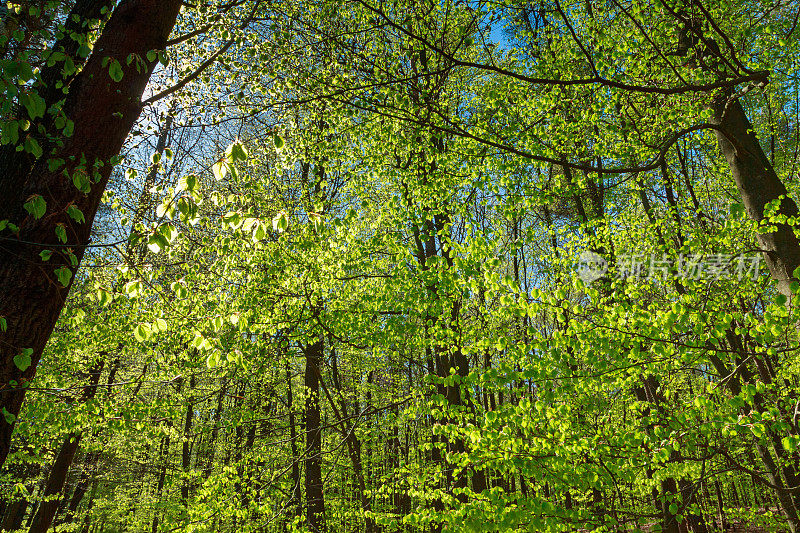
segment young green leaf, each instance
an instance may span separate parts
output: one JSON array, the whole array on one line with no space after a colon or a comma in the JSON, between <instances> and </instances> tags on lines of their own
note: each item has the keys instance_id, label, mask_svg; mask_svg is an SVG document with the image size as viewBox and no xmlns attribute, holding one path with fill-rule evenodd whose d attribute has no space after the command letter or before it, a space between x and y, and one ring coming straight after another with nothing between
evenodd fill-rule
<instances>
[{"instance_id":1,"label":"young green leaf","mask_svg":"<svg viewBox=\"0 0 800 533\"><path fill-rule=\"evenodd\" d=\"M67 242L67 238L66 229L63 223L58 223L55 228L55 232L57 237L62 243L66 243Z\"/></svg>"},{"instance_id":2,"label":"young green leaf","mask_svg":"<svg viewBox=\"0 0 800 533\"><path fill-rule=\"evenodd\" d=\"M280 233L285 231L288 227L288 219L285 212L281 211L274 217L272 221L273 225L273 230Z\"/></svg>"},{"instance_id":3,"label":"young green leaf","mask_svg":"<svg viewBox=\"0 0 800 533\"><path fill-rule=\"evenodd\" d=\"M83 212L78 208L74 205L70 205L67 209L67 214L75 221L79 223L85 223L85 218Z\"/></svg>"},{"instance_id":4,"label":"young green leaf","mask_svg":"<svg viewBox=\"0 0 800 533\"><path fill-rule=\"evenodd\" d=\"M212 165L212 172L216 180L220 180L224 179L227 175L230 169L228 163L224 161L220 161Z\"/></svg>"},{"instance_id":5,"label":"young green leaf","mask_svg":"<svg viewBox=\"0 0 800 533\"><path fill-rule=\"evenodd\" d=\"M31 356L33 352L33 350L29 348L24 349L18 354L14 356L13 361L15 365L19 370L24 372L26 370L31 366L32 362Z\"/></svg>"},{"instance_id":6,"label":"young green leaf","mask_svg":"<svg viewBox=\"0 0 800 533\"><path fill-rule=\"evenodd\" d=\"M24 209L29 213L36 219L40 219L44 215L46 211L46 202L42 196L37 194L30 197L27 202L23 205Z\"/></svg>"},{"instance_id":7,"label":"young green leaf","mask_svg":"<svg viewBox=\"0 0 800 533\"><path fill-rule=\"evenodd\" d=\"M152 332L149 325L141 323L134 329L134 336L137 341L141 343L147 341L150 337Z\"/></svg>"},{"instance_id":8,"label":"young green leaf","mask_svg":"<svg viewBox=\"0 0 800 533\"><path fill-rule=\"evenodd\" d=\"M121 64L116 59L112 59L110 63L109 68L109 74L115 82L120 82L123 77L123 72Z\"/></svg>"},{"instance_id":9,"label":"young green leaf","mask_svg":"<svg viewBox=\"0 0 800 533\"><path fill-rule=\"evenodd\" d=\"M67 287L69 284L72 277L72 271L68 267L62 266L55 270L55 273L58 279L62 286Z\"/></svg>"},{"instance_id":10,"label":"young green leaf","mask_svg":"<svg viewBox=\"0 0 800 533\"><path fill-rule=\"evenodd\" d=\"M8 411L4 406L2 409L2 413L6 423L10 425L14 423L16 419L16 416L12 413Z\"/></svg>"}]
</instances>

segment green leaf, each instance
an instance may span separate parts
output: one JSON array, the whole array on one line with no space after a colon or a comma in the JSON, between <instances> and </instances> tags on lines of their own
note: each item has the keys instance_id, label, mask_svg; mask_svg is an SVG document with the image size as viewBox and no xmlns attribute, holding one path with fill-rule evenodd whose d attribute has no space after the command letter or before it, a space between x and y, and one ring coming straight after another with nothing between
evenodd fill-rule
<instances>
[{"instance_id":1,"label":"green leaf","mask_svg":"<svg viewBox=\"0 0 800 533\"><path fill-rule=\"evenodd\" d=\"M151 331L150 327L146 324L140 323L134 330L134 336L137 341L141 343L147 341L151 336Z\"/></svg>"},{"instance_id":2,"label":"green leaf","mask_svg":"<svg viewBox=\"0 0 800 533\"><path fill-rule=\"evenodd\" d=\"M273 230L279 232L284 232L288 227L288 219L285 212L281 211L274 217L272 221L273 225Z\"/></svg>"},{"instance_id":3,"label":"green leaf","mask_svg":"<svg viewBox=\"0 0 800 533\"><path fill-rule=\"evenodd\" d=\"M212 172L214 176L217 180L221 180L225 178L229 171L229 166L226 161L221 161L212 165Z\"/></svg>"},{"instance_id":4,"label":"green leaf","mask_svg":"<svg viewBox=\"0 0 800 533\"><path fill-rule=\"evenodd\" d=\"M31 154L36 158L42 157L43 151L41 146L36 139L30 136L25 137L24 146L25 151Z\"/></svg>"},{"instance_id":5,"label":"green leaf","mask_svg":"<svg viewBox=\"0 0 800 533\"><path fill-rule=\"evenodd\" d=\"M150 236L147 243L147 247L151 252L156 253L160 253L163 249L167 247L169 243L163 235L159 234L155 234Z\"/></svg>"},{"instance_id":6,"label":"green leaf","mask_svg":"<svg viewBox=\"0 0 800 533\"><path fill-rule=\"evenodd\" d=\"M239 161L243 161L247 159L248 153L244 145L239 142L236 142L229 147L230 155L234 162Z\"/></svg>"},{"instance_id":7,"label":"green leaf","mask_svg":"<svg viewBox=\"0 0 800 533\"><path fill-rule=\"evenodd\" d=\"M58 223L55 228L55 233L57 237L62 243L66 243L67 241L66 229L63 223Z\"/></svg>"},{"instance_id":8,"label":"green leaf","mask_svg":"<svg viewBox=\"0 0 800 533\"><path fill-rule=\"evenodd\" d=\"M45 114L47 106L45 100L35 92L25 92L20 94L19 98L20 102L26 109L31 119L42 118Z\"/></svg>"},{"instance_id":9,"label":"green leaf","mask_svg":"<svg viewBox=\"0 0 800 533\"><path fill-rule=\"evenodd\" d=\"M55 273L59 281L64 287L68 286L72 277L72 271L67 267L63 266L55 270Z\"/></svg>"},{"instance_id":10,"label":"green leaf","mask_svg":"<svg viewBox=\"0 0 800 533\"><path fill-rule=\"evenodd\" d=\"M6 423L10 425L14 423L16 419L16 416L11 413L4 407L2 409L2 413Z\"/></svg>"},{"instance_id":11,"label":"green leaf","mask_svg":"<svg viewBox=\"0 0 800 533\"><path fill-rule=\"evenodd\" d=\"M274 135L273 136L273 142L276 149L281 149L284 147L285 143L282 137L276 134Z\"/></svg>"},{"instance_id":12,"label":"green leaf","mask_svg":"<svg viewBox=\"0 0 800 533\"><path fill-rule=\"evenodd\" d=\"M59 168L64 165L64 160L59 158L48 159L48 170L51 172L55 172Z\"/></svg>"},{"instance_id":13,"label":"green leaf","mask_svg":"<svg viewBox=\"0 0 800 533\"><path fill-rule=\"evenodd\" d=\"M162 318L158 318L154 321L153 326L153 330L163 332L167 331L168 326L166 321Z\"/></svg>"},{"instance_id":14,"label":"green leaf","mask_svg":"<svg viewBox=\"0 0 800 533\"><path fill-rule=\"evenodd\" d=\"M51 257L53 253L53 251L49 250L42 250L39 255L44 262L48 261Z\"/></svg>"},{"instance_id":15,"label":"green leaf","mask_svg":"<svg viewBox=\"0 0 800 533\"><path fill-rule=\"evenodd\" d=\"M107 291L103 289L99 289L96 293L97 299L101 306L106 306L113 301L112 295Z\"/></svg>"},{"instance_id":16,"label":"green leaf","mask_svg":"<svg viewBox=\"0 0 800 533\"><path fill-rule=\"evenodd\" d=\"M187 191L192 192L196 190L198 181L197 176L193 175L188 175L180 178L175 192Z\"/></svg>"},{"instance_id":17,"label":"green leaf","mask_svg":"<svg viewBox=\"0 0 800 533\"><path fill-rule=\"evenodd\" d=\"M37 194L30 197L27 202L23 205L24 209L29 213L34 216L35 219L39 219L45 214L46 210L46 202L42 196Z\"/></svg>"},{"instance_id":18,"label":"green leaf","mask_svg":"<svg viewBox=\"0 0 800 533\"><path fill-rule=\"evenodd\" d=\"M3 122L2 131L0 135L0 144L14 144L18 142L19 138L19 127L20 123L15 120Z\"/></svg>"},{"instance_id":19,"label":"green leaf","mask_svg":"<svg viewBox=\"0 0 800 533\"><path fill-rule=\"evenodd\" d=\"M142 288L142 284L140 280L134 280L127 283L124 287L124 292L132 299L137 298L141 294Z\"/></svg>"},{"instance_id":20,"label":"green leaf","mask_svg":"<svg viewBox=\"0 0 800 533\"><path fill-rule=\"evenodd\" d=\"M7 321L5 317L0 317L0 331L5 332L7 331Z\"/></svg>"},{"instance_id":21,"label":"green leaf","mask_svg":"<svg viewBox=\"0 0 800 533\"><path fill-rule=\"evenodd\" d=\"M160 225L156 232L165 238L168 244L173 242L179 233L173 224L169 223Z\"/></svg>"},{"instance_id":22,"label":"green leaf","mask_svg":"<svg viewBox=\"0 0 800 533\"><path fill-rule=\"evenodd\" d=\"M123 77L123 72L121 64L114 58L109 65L109 74L115 82L120 82Z\"/></svg>"},{"instance_id":23,"label":"green leaf","mask_svg":"<svg viewBox=\"0 0 800 533\"><path fill-rule=\"evenodd\" d=\"M74 205L70 205L67 209L67 214L75 221L79 223L84 223L85 219L84 215L81 210Z\"/></svg>"},{"instance_id":24,"label":"green leaf","mask_svg":"<svg viewBox=\"0 0 800 533\"><path fill-rule=\"evenodd\" d=\"M20 371L24 371L31 366L32 362L31 356L34 351L30 348L23 349L18 355L14 356L13 361L15 365Z\"/></svg>"},{"instance_id":25,"label":"green leaf","mask_svg":"<svg viewBox=\"0 0 800 533\"><path fill-rule=\"evenodd\" d=\"M259 222L255 226L253 233L253 241L260 241L266 238L266 230L263 224Z\"/></svg>"},{"instance_id":26,"label":"green leaf","mask_svg":"<svg viewBox=\"0 0 800 533\"><path fill-rule=\"evenodd\" d=\"M73 173L72 178L73 183L76 188L80 191L84 193L88 193L91 189L90 182L87 175L82 169L78 169Z\"/></svg>"},{"instance_id":27,"label":"green leaf","mask_svg":"<svg viewBox=\"0 0 800 533\"><path fill-rule=\"evenodd\" d=\"M175 211L175 204L169 198L165 198L163 202L156 207L156 213L157 217L164 217L173 218Z\"/></svg>"}]
</instances>

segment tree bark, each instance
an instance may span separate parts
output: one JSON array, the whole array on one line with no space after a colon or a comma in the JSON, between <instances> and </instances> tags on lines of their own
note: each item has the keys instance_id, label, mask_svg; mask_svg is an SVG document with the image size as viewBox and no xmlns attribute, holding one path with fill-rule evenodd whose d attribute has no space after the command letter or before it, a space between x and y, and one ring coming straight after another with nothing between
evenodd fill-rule
<instances>
[{"instance_id":1,"label":"tree bark","mask_svg":"<svg viewBox=\"0 0 800 533\"><path fill-rule=\"evenodd\" d=\"M223 376L220 386L220 390L218 394L216 406L213 417L213 427L208 446L208 458L203 473L204 479L207 479L210 475L213 468L214 460L216 453L216 445L218 437L223 406L226 390L227 392L227 379Z\"/></svg>"},{"instance_id":2,"label":"tree bark","mask_svg":"<svg viewBox=\"0 0 800 533\"><path fill-rule=\"evenodd\" d=\"M304 413L304 421L306 437L305 464L306 519L308 528L315 532L322 532L326 530L323 482L321 464L321 452L322 436L319 394L320 390L319 377L319 366L323 356L324 343L321 339L303 348L306 363L304 381L306 392L306 397Z\"/></svg>"},{"instance_id":3,"label":"tree bark","mask_svg":"<svg viewBox=\"0 0 800 533\"><path fill-rule=\"evenodd\" d=\"M57 61L41 70L41 84L35 86L39 96L43 98L48 108L64 97L63 87L68 87L77 76L88 57L79 53L80 38L75 38L80 35L88 38L90 21L104 18L102 13L104 6L110 14L115 2L108 0L77 0L65 21L63 36L54 43L52 50L61 52L71 59L75 67L74 72L66 76L63 61ZM0 205L0 220L10 219L15 211L25 200L21 196L28 174L37 160L26 151L17 151L14 143L0 147L0 167L2 174L0 181L0 198L6 199L5 203ZM28 130L42 147L45 154L52 146L46 136L37 130L41 126L47 131L53 128L53 116L46 114L34 122Z\"/></svg>"},{"instance_id":4,"label":"tree bark","mask_svg":"<svg viewBox=\"0 0 800 533\"><path fill-rule=\"evenodd\" d=\"M63 108L65 114L75 124L72 136L63 139L54 156L64 161L65 168L50 170L47 157L40 157L22 179L18 176L6 177L25 184L20 188L21 194L3 199L11 203L9 220L20 229L15 236L4 230L0 258L0 314L7 319L7 331L0 336L0 406L7 414L0 422L0 464L4 463L10 448L15 418L19 414L27 386L34 377L37 365L65 302L76 269L89 242L90 231L117 154L141 111L141 97L156 63L146 61L147 51L164 49L182 4L181 0L127 0L118 5L106 26L84 68L72 83ZM44 217L36 219L25 211L20 203L35 195L41 195L48 206ZM110 78L107 62L108 57L120 62L124 78L118 84ZM86 220L82 223L75 222L66 212L69 206L78 207ZM73 183L73 176L89 181L89 193L81 193ZM16 364L13 359L24 350L30 350L30 364ZM56 277L56 269L71 274L65 288ZM56 250L48 263L43 263L39 255L43 249ZM134 53L146 62L144 68L136 61L128 65L126 59ZM62 243L55 234L59 224L66 235L66 243ZM67 252L70 248L75 255L72 259Z\"/></svg>"},{"instance_id":5,"label":"tree bark","mask_svg":"<svg viewBox=\"0 0 800 533\"><path fill-rule=\"evenodd\" d=\"M792 199L785 197L787 189L778 177L761 146L739 100L723 92L715 100L713 106L714 115L713 122L721 128L716 133L719 146L729 165L746 211L752 220L761 223L765 220L765 208L771 201L781 199L780 213L789 217L798 216L798 207ZM793 273L800 265L800 243L792 227L786 224L775 224L776 231L756 234L772 278L777 281L779 290L791 300L790 282L795 279Z\"/></svg>"}]
</instances>

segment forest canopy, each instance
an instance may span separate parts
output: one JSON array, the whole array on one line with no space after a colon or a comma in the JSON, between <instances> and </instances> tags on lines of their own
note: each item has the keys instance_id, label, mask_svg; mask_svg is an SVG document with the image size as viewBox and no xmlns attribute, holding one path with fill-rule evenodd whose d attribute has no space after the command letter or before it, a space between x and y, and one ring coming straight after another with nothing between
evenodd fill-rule
<instances>
[{"instance_id":1,"label":"forest canopy","mask_svg":"<svg viewBox=\"0 0 800 533\"><path fill-rule=\"evenodd\" d=\"M800 38L800 5L794 0L455 0L20 0L0 3L0 466L0 531L105 533L128 532L647 532L800 531Z\"/></svg>"}]
</instances>

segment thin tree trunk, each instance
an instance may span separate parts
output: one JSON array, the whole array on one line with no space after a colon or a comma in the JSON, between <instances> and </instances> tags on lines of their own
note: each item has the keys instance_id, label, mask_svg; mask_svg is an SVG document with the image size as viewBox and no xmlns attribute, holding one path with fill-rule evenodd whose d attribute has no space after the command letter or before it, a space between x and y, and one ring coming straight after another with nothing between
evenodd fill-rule
<instances>
[{"instance_id":1,"label":"thin tree trunk","mask_svg":"<svg viewBox=\"0 0 800 533\"><path fill-rule=\"evenodd\" d=\"M91 517L90 512L93 507L96 494L98 486L98 482L99 481L95 480L92 485L92 489L86 511L81 532L82 533L87 533L89 529L91 522Z\"/></svg>"},{"instance_id":2,"label":"thin tree trunk","mask_svg":"<svg viewBox=\"0 0 800 533\"><path fill-rule=\"evenodd\" d=\"M100 451L93 451L86 454L80 477L67 507L67 511L63 519L55 522L58 523L72 523L75 513L89 487L93 473L92 471L97 464L101 456ZM107 380L106 391L106 395L110 395L121 361L119 357L113 360ZM92 437L96 438L101 434L98 430ZM120 343L118 350L123 347Z\"/></svg>"},{"instance_id":3,"label":"thin tree trunk","mask_svg":"<svg viewBox=\"0 0 800 533\"><path fill-rule=\"evenodd\" d=\"M311 344L303 347L306 364L304 378L306 397L304 413L304 422L306 438L305 467L306 519L308 527L314 532L322 532L326 530L324 493L321 462L322 446L322 438L320 404L319 397L320 388L319 383L319 366L322 360L324 347L323 340L321 339Z\"/></svg>"},{"instance_id":4,"label":"thin tree trunk","mask_svg":"<svg viewBox=\"0 0 800 533\"><path fill-rule=\"evenodd\" d=\"M22 524L26 510L29 504L28 500L25 498L21 498L21 499L13 501L8 507L0 530L5 531L13 531L20 528Z\"/></svg>"},{"instance_id":5,"label":"thin tree trunk","mask_svg":"<svg viewBox=\"0 0 800 533\"><path fill-rule=\"evenodd\" d=\"M321 375L319 375L319 381L336 418L339 422L336 426L346 443L358 486L359 498L365 517L365 533L372 533L377 529L374 519L369 516L371 510L371 503L367 493L361 451L361 443L355 432L356 421L351 428L345 425L348 418L348 412L346 404L341 394L341 385L336 367L334 365L334 385L339 393L341 400L341 410L337 407L337 403L332 396Z\"/></svg>"}]
</instances>

